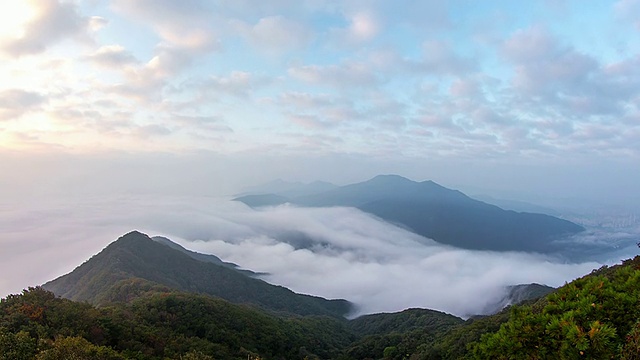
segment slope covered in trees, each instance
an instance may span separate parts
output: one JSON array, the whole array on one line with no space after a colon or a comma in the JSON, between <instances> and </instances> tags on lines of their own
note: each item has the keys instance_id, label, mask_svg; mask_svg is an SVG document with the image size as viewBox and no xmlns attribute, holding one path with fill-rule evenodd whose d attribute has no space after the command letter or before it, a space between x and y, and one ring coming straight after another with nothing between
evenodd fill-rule
<instances>
[{"instance_id":1,"label":"slope covered in trees","mask_svg":"<svg viewBox=\"0 0 640 360\"><path fill-rule=\"evenodd\" d=\"M123 236L70 273L43 285L45 289L49 290L60 296L74 300L83 301L98 305L118 301L126 301L149 291L172 289L189 292L213 295L234 303L254 305L270 311L304 315L325 315L341 317L347 314L351 308L351 304L345 300L331 300L307 295L297 294L286 288L272 285L229 267L198 258L193 255L153 240L144 234L135 231Z\"/></svg>"},{"instance_id":2,"label":"slope covered in trees","mask_svg":"<svg viewBox=\"0 0 640 360\"><path fill-rule=\"evenodd\" d=\"M188 354L192 357L202 354L218 359L243 359L247 358L292 359L307 356L317 356L323 358L336 358L342 349L355 338L341 321L328 317L278 317L251 307L232 304L209 296L175 292L154 294L137 299L128 304L120 303L98 308L85 304L59 298L42 288L32 288L19 295L10 296L0 302L0 354L0 359L32 359L35 355L39 359L66 358L53 356L65 352L81 357L68 357L87 359L178 359Z\"/></svg>"},{"instance_id":3,"label":"slope covered in trees","mask_svg":"<svg viewBox=\"0 0 640 360\"><path fill-rule=\"evenodd\" d=\"M484 335L481 340L470 347L472 358L485 359L634 359L640 358L640 322L640 258L637 257L611 269L603 268L587 276L569 283L556 292L529 306L516 306L512 308L509 321L503 324L497 332Z\"/></svg>"},{"instance_id":4,"label":"slope covered in trees","mask_svg":"<svg viewBox=\"0 0 640 360\"><path fill-rule=\"evenodd\" d=\"M557 359L640 359L640 256L616 266L601 268L582 278L567 284L545 297L508 308L495 315L470 319L461 325L447 328L434 339L424 338L425 333L411 330L400 335L389 333L378 338L378 343L369 345L369 349L376 347L377 358L400 359ZM387 350L386 356L381 351Z\"/></svg>"},{"instance_id":5,"label":"slope covered in trees","mask_svg":"<svg viewBox=\"0 0 640 360\"><path fill-rule=\"evenodd\" d=\"M89 266L100 254L78 268L67 281L88 282L77 289L78 293L94 295L101 307L60 298L42 288L32 288L0 300L0 359L54 359L61 358L104 359L240 359L248 358L281 359L499 359L640 359L640 256L619 265L599 269L558 289L545 297L506 309L495 315L464 320L440 312L423 309L411 309L398 313L369 315L350 320L330 312L326 314L301 314L300 307L309 306L307 302L284 297L279 311L251 302L244 305L234 304L215 296L190 292L194 288L177 289L185 284L198 284L198 280L189 280L190 272L183 273L169 266L175 252L186 260L219 267L243 279L257 281L236 270L197 260L187 254L152 240L142 234L132 233L118 240L103 261L119 265L107 268ZM134 269L133 261L141 262L140 268L158 272L152 280L134 276L122 276L123 269ZM146 251L144 256L129 257L139 246ZM150 258L155 262L169 269L152 268ZM169 275L173 274L163 283L157 280Z\"/></svg>"},{"instance_id":6,"label":"slope covered in trees","mask_svg":"<svg viewBox=\"0 0 640 360\"><path fill-rule=\"evenodd\" d=\"M412 309L393 314L374 314L351 320L322 316L279 316L251 306L236 305L217 298L165 289L153 289L126 303L108 304L99 308L61 298L41 288L33 288L0 300L0 359L53 359L73 355L85 359L242 359L246 358L281 359L472 359L640 359L640 257L610 268L602 268L559 289L546 297L507 309L496 315L471 319L466 321L435 311L420 309Z\"/></svg>"}]
</instances>

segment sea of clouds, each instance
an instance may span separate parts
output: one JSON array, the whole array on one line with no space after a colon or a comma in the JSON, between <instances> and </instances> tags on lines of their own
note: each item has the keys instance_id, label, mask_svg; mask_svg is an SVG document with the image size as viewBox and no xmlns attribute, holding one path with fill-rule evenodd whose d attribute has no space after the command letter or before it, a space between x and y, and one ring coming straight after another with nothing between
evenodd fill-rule
<instances>
[{"instance_id":1,"label":"sea of clouds","mask_svg":"<svg viewBox=\"0 0 640 360\"><path fill-rule=\"evenodd\" d=\"M352 208L300 208L287 205L256 210L227 198L205 197L162 197L149 195L90 198L32 199L0 204L0 225L2 229L0 262L0 296L20 292L23 288L40 284L69 272L123 234L135 229L151 235L163 235L194 251L213 254L251 270L264 273L263 278L271 283L285 286L297 292L332 298L344 298L357 305L357 314L397 311L412 307L430 308L462 316L481 313L504 297L504 286L535 282L556 287L589 272L611 259L570 262L561 256L514 252L499 252L466 250L440 244ZM624 257L630 250L626 246L617 256Z\"/></svg>"}]
</instances>

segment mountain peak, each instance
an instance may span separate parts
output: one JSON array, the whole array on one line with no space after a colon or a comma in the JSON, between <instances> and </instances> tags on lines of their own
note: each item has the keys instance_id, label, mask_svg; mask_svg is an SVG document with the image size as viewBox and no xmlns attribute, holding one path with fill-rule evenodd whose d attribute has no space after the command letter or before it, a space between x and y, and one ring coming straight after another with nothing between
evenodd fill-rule
<instances>
[{"instance_id":1,"label":"mountain peak","mask_svg":"<svg viewBox=\"0 0 640 360\"><path fill-rule=\"evenodd\" d=\"M118 240L125 239L144 238L148 238L150 239L148 235L141 232L137 230L133 230L121 236Z\"/></svg>"},{"instance_id":2,"label":"mountain peak","mask_svg":"<svg viewBox=\"0 0 640 360\"><path fill-rule=\"evenodd\" d=\"M151 245L144 245L151 243L158 243L148 236L148 235L137 230L133 230L121 236L115 241L108 245L105 250L112 251L116 249L130 249L128 250L145 248L147 246L153 246Z\"/></svg>"},{"instance_id":3,"label":"mountain peak","mask_svg":"<svg viewBox=\"0 0 640 360\"><path fill-rule=\"evenodd\" d=\"M407 178L394 174L385 174L381 175L378 175L366 182L388 183L415 183L415 182Z\"/></svg>"},{"instance_id":4,"label":"mountain peak","mask_svg":"<svg viewBox=\"0 0 640 360\"><path fill-rule=\"evenodd\" d=\"M99 305L117 301L129 301L131 296L147 293L155 289L174 290L199 293L216 296L231 302L249 304L276 312L291 313L302 315L326 315L340 317L351 311L351 304L345 300L331 300L307 295L297 294L286 288L269 284L262 280L254 278L250 272L239 271L234 264L225 263L215 256L191 252L165 238L152 239L147 235L138 231L132 231L124 235L70 273L43 285L44 288L53 292L57 295L77 301L84 301Z\"/></svg>"}]
</instances>

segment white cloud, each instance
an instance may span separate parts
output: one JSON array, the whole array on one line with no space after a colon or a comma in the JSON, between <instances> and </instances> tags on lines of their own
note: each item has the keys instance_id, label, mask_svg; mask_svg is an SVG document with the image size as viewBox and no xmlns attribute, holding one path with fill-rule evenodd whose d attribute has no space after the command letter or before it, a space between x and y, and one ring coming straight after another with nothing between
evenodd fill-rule
<instances>
[{"instance_id":1,"label":"white cloud","mask_svg":"<svg viewBox=\"0 0 640 360\"><path fill-rule=\"evenodd\" d=\"M512 61L519 63L538 62L536 61L545 60L554 55L559 50L556 42L546 30L538 26L523 30L518 30L508 39L504 42L503 50L506 56Z\"/></svg>"},{"instance_id":2,"label":"white cloud","mask_svg":"<svg viewBox=\"0 0 640 360\"><path fill-rule=\"evenodd\" d=\"M516 253L498 253L462 250L441 245L386 223L354 209L344 208L306 209L286 206L258 211L250 210L242 204L209 197L192 197L180 198L155 196L122 196L99 200L89 197L51 201L41 197L36 203L22 199L18 206L5 200L0 206L0 225L6 230L0 262L3 272L28 257L33 264L46 263L46 266L34 266L0 284L0 293L15 292L28 285L34 285L56 277L78 265L118 236L132 229L168 236L194 250L211 253L250 269L269 273L268 280L291 288L296 291L334 298L345 298L356 303L362 313L401 310L408 307L427 307L462 315L467 315L482 311L484 306L501 298L501 286L519 283L540 282L555 286L598 267L598 263L564 264L539 255ZM57 261L38 262L33 260L47 258Z\"/></svg>"},{"instance_id":3,"label":"white cloud","mask_svg":"<svg viewBox=\"0 0 640 360\"><path fill-rule=\"evenodd\" d=\"M419 69L439 76L444 75L457 74L461 74L470 72L476 68L476 64L472 59L466 58L455 53L451 44L443 41L431 40L423 43L424 53L424 59L417 63Z\"/></svg>"},{"instance_id":4,"label":"white cloud","mask_svg":"<svg viewBox=\"0 0 640 360\"><path fill-rule=\"evenodd\" d=\"M0 46L5 52L15 56L29 55L41 53L54 44L62 40L69 38L79 38L88 35L91 23L90 19L81 15L78 11L77 7L72 3L62 2L58 0L46 1L42 2L31 0L30 3L35 9L35 15L23 25L23 30L19 36L1 39Z\"/></svg>"},{"instance_id":5,"label":"white cloud","mask_svg":"<svg viewBox=\"0 0 640 360\"><path fill-rule=\"evenodd\" d=\"M377 84L380 80L372 69L367 64L363 63L350 62L337 65L330 65L326 66L316 65L308 65L292 67L288 69L288 74L292 77L299 80L313 84L329 86L342 90L348 90L354 88L370 86Z\"/></svg>"},{"instance_id":6,"label":"white cloud","mask_svg":"<svg viewBox=\"0 0 640 360\"><path fill-rule=\"evenodd\" d=\"M161 0L114 0L113 5L116 10L143 22L151 26L166 44L164 46L174 47L197 53L205 53L219 48L219 40L213 27L216 22L216 17L207 1L191 0L180 2Z\"/></svg>"},{"instance_id":7,"label":"white cloud","mask_svg":"<svg viewBox=\"0 0 640 360\"><path fill-rule=\"evenodd\" d=\"M147 62L143 68L133 71L132 75L137 79L138 84L132 84L126 87L137 93L136 88L146 88L145 83L163 81L185 70L197 59L221 48L220 40L214 25L220 22L206 1L192 0L178 3L173 1L127 0L115 0L112 4L116 11L148 25L160 37L161 41L155 45L153 57Z\"/></svg>"},{"instance_id":8,"label":"white cloud","mask_svg":"<svg viewBox=\"0 0 640 360\"><path fill-rule=\"evenodd\" d=\"M358 9L345 16L348 21L348 26L341 28L334 28L329 32L333 42L340 44L347 47L356 45L374 40L380 33L383 27L380 19L369 9Z\"/></svg>"},{"instance_id":9,"label":"white cloud","mask_svg":"<svg viewBox=\"0 0 640 360\"><path fill-rule=\"evenodd\" d=\"M240 34L248 40L251 45L270 54L276 55L291 50L298 50L303 48L309 44L313 37L312 31L304 24L291 20L279 15L262 18L253 26L242 21L235 20L230 23L240 32Z\"/></svg>"},{"instance_id":10,"label":"white cloud","mask_svg":"<svg viewBox=\"0 0 640 360\"><path fill-rule=\"evenodd\" d=\"M40 105L44 104L48 100L44 96L38 93L19 89L9 89L5 90L0 90L0 120L14 120L24 114L38 109Z\"/></svg>"},{"instance_id":11,"label":"white cloud","mask_svg":"<svg viewBox=\"0 0 640 360\"><path fill-rule=\"evenodd\" d=\"M361 12L353 15L351 19L351 23L349 29L349 33L354 40L361 41L367 41L372 39L380 32L381 28L379 21L375 18L373 14L366 12Z\"/></svg>"},{"instance_id":12,"label":"white cloud","mask_svg":"<svg viewBox=\"0 0 640 360\"><path fill-rule=\"evenodd\" d=\"M599 63L592 57L578 52L571 47L563 46L553 37L541 27L534 27L526 30L519 30L506 40L503 47L504 56L514 63L516 73L513 79L513 84L516 89L531 95L541 95L555 98L557 91L563 91L569 96L589 91L590 86L589 81L591 76L599 70Z\"/></svg>"},{"instance_id":13,"label":"white cloud","mask_svg":"<svg viewBox=\"0 0 640 360\"><path fill-rule=\"evenodd\" d=\"M588 35L575 35L582 24L582 7L566 3L566 26L557 27L558 12L539 25L531 4L522 5L524 17L490 1L469 12L456 2L425 1L405 6L383 1L283 0L265 2L188 0L34 1L5 1L0 4L0 47L9 55L24 55L4 60L0 69L5 98L0 101L3 122L0 146L27 149L62 147L74 152L108 148L147 151L157 136L139 142L144 126L156 125L156 135L168 129L174 132L153 145L155 149L203 150L248 153L254 151L293 156L382 156L395 162L413 161L418 172L425 157L446 163L461 158L484 164L488 161L504 161L503 174L515 163L581 161L586 168L596 159L600 165L617 160L635 164L640 154L640 71L636 33L630 26L639 0L619 0L613 12L591 13L595 20Z\"/></svg>"},{"instance_id":14,"label":"white cloud","mask_svg":"<svg viewBox=\"0 0 640 360\"><path fill-rule=\"evenodd\" d=\"M130 65L136 63L137 61L133 55L123 47L120 45L106 45L101 47L91 54L86 57L88 60L105 67L115 69L121 69L122 66Z\"/></svg>"},{"instance_id":15,"label":"white cloud","mask_svg":"<svg viewBox=\"0 0 640 360\"><path fill-rule=\"evenodd\" d=\"M481 94L481 90L476 80L470 79L455 79L452 83L449 89L450 94L454 97L475 97Z\"/></svg>"},{"instance_id":16,"label":"white cloud","mask_svg":"<svg viewBox=\"0 0 640 360\"><path fill-rule=\"evenodd\" d=\"M197 85L205 92L212 91L219 95L230 95L240 97L248 97L255 89L268 83L268 79L256 75L248 72L238 71L233 71L227 76L212 76Z\"/></svg>"}]
</instances>

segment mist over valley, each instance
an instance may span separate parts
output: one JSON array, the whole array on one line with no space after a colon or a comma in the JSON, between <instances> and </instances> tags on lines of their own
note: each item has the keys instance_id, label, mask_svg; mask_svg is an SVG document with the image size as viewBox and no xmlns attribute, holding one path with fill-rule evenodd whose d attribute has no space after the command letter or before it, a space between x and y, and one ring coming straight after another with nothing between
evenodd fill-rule
<instances>
[{"instance_id":1,"label":"mist over valley","mask_svg":"<svg viewBox=\"0 0 640 360\"><path fill-rule=\"evenodd\" d=\"M534 283L557 287L604 264L612 264L635 253L637 228L632 226L608 232L594 226L560 238L559 244L549 243L546 252L531 252L526 245L519 251L474 250L447 245L417 234L408 227L386 221L367 212L348 206L306 207L289 203L252 208L229 197L165 197L155 196L120 196L109 201L84 198L69 206L69 201L38 202L37 207L4 212L4 227L12 230L12 240L3 262L7 269L20 263L20 254L27 254L37 260L24 275L3 279L2 289L6 293L15 293L27 284L38 285L68 272L123 234L135 229L154 235L163 235L191 250L213 255L259 274L260 278L300 293L349 300L357 308L351 315L392 312L415 307L439 310L464 317L496 311L509 286ZM35 221L40 225L29 227L19 225ZM462 222L451 226L469 226Z\"/></svg>"}]
</instances>

